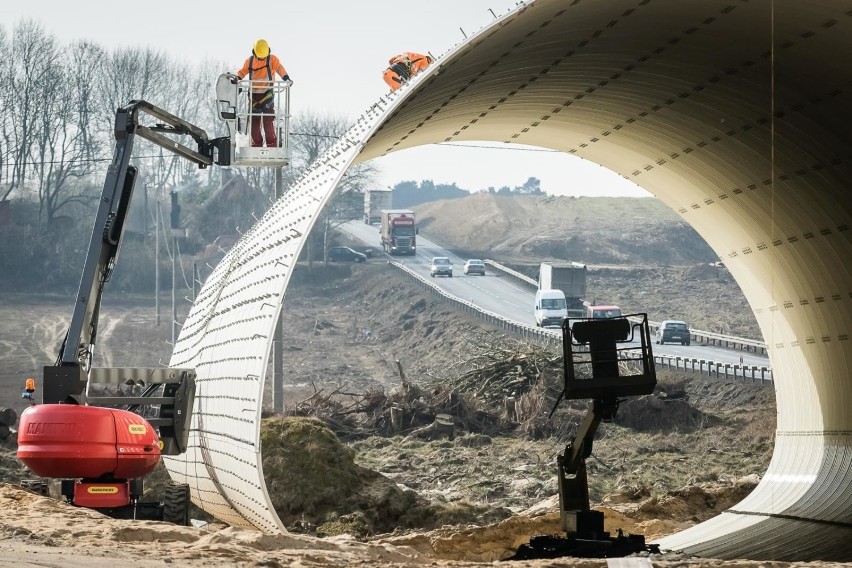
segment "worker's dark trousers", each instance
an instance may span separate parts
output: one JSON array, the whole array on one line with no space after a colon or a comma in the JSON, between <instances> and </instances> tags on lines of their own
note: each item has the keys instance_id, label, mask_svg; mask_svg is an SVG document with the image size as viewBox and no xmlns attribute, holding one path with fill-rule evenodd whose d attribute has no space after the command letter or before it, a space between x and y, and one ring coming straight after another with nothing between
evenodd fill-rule
<instances>
[{"instance_id":1,"label":"worker's dark trousers","mask_svg":"<svg viewBox=\"0 0 852 568\"><path fill-rule=\"evenodd\" d=\"M258 113L251 116L251 145L254 147L261 147L265 145L261 133L261 124L265 135L266 147L277 147L278 145L274 120L274 101L271 97L264 102L259 102L270 95L266 93L252 93L252 113Z\"/></svg>"}]
</instances>

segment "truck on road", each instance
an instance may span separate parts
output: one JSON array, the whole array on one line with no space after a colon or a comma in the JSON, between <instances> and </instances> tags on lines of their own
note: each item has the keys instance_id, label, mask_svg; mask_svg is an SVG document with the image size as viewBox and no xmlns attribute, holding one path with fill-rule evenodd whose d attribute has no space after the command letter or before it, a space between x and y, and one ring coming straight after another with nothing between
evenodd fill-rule
<instances>
[{"instance_id":1,"label":"truck on road","mask_svg":"<svg viewBox=\"0 0 852 568\"><path fill-rule=\"evenodd\" d=\"M586 280L587 268L585 264L575 262L563 263L549 263L545 262L540 265L538 277L538 290L561 290L565 297L568 317L584 317L584 299L586 295Z\"/></svg>"},{"instance_id":2,"label":"truck on road","mask_svg":"<svg viewBox=\"0 0 852 568\"><path fill-rule=\"evenodd\" d=\"M381 243L384 251L392 255L416 255L416 236L417 232L415 215L414 211L406 209L389 209L381 211Z\"/></svg>"},{"instance_id":3,"label":"truck on road","mask_svg":"<svg viewBox=\"0 0 852 568\"><path fill-rule=\"evenodd\" d=\"M364 222L369 225L376 223L380 223L382 210L387 210L391 209L392 197L392 189L368 189L364 191Z\"/></svg>"}]
</instances>

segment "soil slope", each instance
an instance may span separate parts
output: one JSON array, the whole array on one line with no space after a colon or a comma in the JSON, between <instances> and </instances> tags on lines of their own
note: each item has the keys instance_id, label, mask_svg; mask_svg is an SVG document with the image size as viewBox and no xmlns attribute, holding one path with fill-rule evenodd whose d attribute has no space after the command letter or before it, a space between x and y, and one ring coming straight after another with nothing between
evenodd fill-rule
<instances>
[{"instance_id":1,"label":"soil slope","mask_svg":"<svg viewBox=\"0 0 852 568\"><path fill-rule=\"evenodd\" d=\"M554 531L557 522L554 461L582 413L582 406L564 407L555 421L547 419L551 391L561 375L550 364L539 364L538 380L519 390L519 417L504 416L492 406L508 393L466 392L459 377L531 356L532 349L452 308L405 280L379 258L362 265L299 266L285 302L286 413L325 419L339 438L322 434L323 450L340 454L315 476L343 477L360 488L347 499L297 486L299 476L282 456L300 434L283 422L265 431L265 468L278 476L268 481L281 510L298 502L301 511L286 519L292 534L275 537L209 524L199 528L110 519L8 486L0 486L0 557L21 565L102 567L115 565L258 566L440 565L473 566L503 558L533 534ZM743 498L759 479L770 459L775 426L774 393L768 389L663 373L656 394L624 404L615 423L603 426L589 465L592 501L607 512L608 526L658 537L708 518ZM627 266L593 266L589 279L602 296L658 314L689 313L711 325L747 330L750 323L737 319L749 310L725 269L711 266L701 248L677 246L677 266L650 266L660 258L640 258ZM463 217L438 230L450 213L436 213L433 221L423 205L424 233L454 248L526 266L544 250L560 251L571 259L610 265L630 255L614 249L598 257L575 256L564 236L564 222L537 225L552 198L523 198L517 208L493 195L453 201L454 210L492 220L494 235L514 235L506 220L526 228L527 237L496 239L479 225L453 236ZM52 361L70 315L70 302L54 298L7 295L0 304L0 343L6 348L0 373L0 405L24 409L19 393L24 379ZM119 303L108 297L104 307L97 365L148 365L169 358L170 327L158 326L150 299ZM371 401L400 400L400 395L428 421L438 399L467 405L454 438L414 436L419 424L406 424L400 434L370 435L382 406L364 406ZM610 232L622 221L618 237L654 251L662 249L674 221L649 200L625 205L607 202ZM585 198L556 204L559 219L573 219L587 231L598 230L596 251L610 238L588 221ZM14 483L27 474L14 458L14 439L8 439L0 451L0 479ZM666 556L652 559L655 565L752 565ZM526 561L518 566L604 566L605 561ZM520 363L500 367L505 377L521 368ZM656 226L657 238L633 236ZM399 507L412 511L429 502L414 520ZM536 233L551 249L537 248ZM644 218L635 228L624 220ZM276 493L275 481L290 485ZM392 506L395 520L381 511Z\"/></svg>"}]
</instances>

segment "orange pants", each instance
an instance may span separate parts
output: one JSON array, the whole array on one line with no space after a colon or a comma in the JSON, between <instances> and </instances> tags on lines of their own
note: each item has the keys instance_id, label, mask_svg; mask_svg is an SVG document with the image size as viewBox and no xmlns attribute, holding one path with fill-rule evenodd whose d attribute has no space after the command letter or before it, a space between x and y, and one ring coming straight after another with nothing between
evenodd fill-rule
<instances>
[{"instance_id":1,"label":"orange pants","mask_svg":"<svg viewBox=\"0 0 852 568\"><path fill-rule=\"evenodd\" d=\"M402 62L397 62L386 69L383 75L383 79L390 87L392 91L397 90L404 82L410 78L410 73L407 65Z\"/></svg>"},{"instance_id":2,"label":"orange pants","mask_svg":"<svg viewBox=\"0 0 852 568\"><path fill-rule=\"evenodd\" d=\"M385 70L383 77L384 81L389 85L392 91L397 90L401 85L403 81L397 73L393 69L389 68Z\"/></svg>"}]
</instances>

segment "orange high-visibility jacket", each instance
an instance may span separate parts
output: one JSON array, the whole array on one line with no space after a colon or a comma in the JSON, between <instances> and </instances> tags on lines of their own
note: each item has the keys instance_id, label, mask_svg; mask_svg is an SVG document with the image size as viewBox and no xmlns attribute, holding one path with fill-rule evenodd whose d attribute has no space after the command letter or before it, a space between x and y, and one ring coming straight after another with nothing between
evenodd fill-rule
<instances>
[{"instance_id":1,"label":"orange high-visibility jacket","mask_svg":"<svg viewBox=\"0 0 852 568\"><path fill-rule=\"evenodd\" d=\"M434 61L431 56L412 52L405 52L391 58L389 61L389 65L399 62L405 63L408 66L411 76L421 71Z\"/></svg>"},{"instance_id":2,"label":"orange high-visibility jacket","mask_svg":"<svg viewBox=\"0 0 852 568\"><path fill-rule=\"evenodd\" d=\"M269 54L267 58L258 58L253 55L247 59L242 67L235 75L240 79L246 78L259 82L253 84L252 89L255 92L263 92L271 87L271 83L276 73L283 79L289 75L277 56L273 54Z\"/></svg>"}]
</instances>

